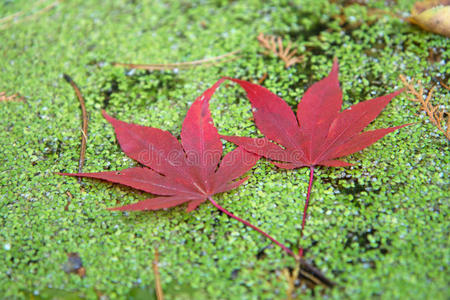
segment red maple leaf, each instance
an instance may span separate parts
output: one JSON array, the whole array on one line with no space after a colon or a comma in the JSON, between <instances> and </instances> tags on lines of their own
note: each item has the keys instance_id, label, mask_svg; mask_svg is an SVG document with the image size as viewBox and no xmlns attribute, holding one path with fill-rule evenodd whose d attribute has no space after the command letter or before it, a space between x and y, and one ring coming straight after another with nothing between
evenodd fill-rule
<instances>
[{"instance_id":1,"label":"red maple leaf","mask_svg":"<svg viewBox=\"0 0 450 300\"><path fill-rule=\"evenodd\" d=\"M407 125L361 132L367 125L375 119L391 99L404 90L400 90L390 94L356 104L341 112L342 94L338 79L338 64L336 59L329 76L314 84L306 91L297 108L297 119L292 110L285 101L262 86L238 79L226 78L238 84L245 90L250 101L255 122L259 130L264 134L266 138L255 138L231 136L221 136L225 139L247 150L270 159L273 164L283 169L292 169L306 166L310 168L310 178L302 223L302 233L303 233L315 166L345 167L353 165L336 159L359 151L369 146L387 134ZM300 257L304 251L300 249Z\"/></svg>"},{"instance_id":2,"label":"red maple leaf","mask_svg":"<svg viewBox=\"0 0 450 300\"><path fill-rule=\"evenodd\" d=\"M109 209L124 211L157 210L173 207L188 202L187 211L192 211L208 199L219 210L259 232L292 255L292 251L263 231L250 223L232 214L212 199L213 195L231 190L241 185L247 178L237 180L254 166L260 157L239 147L225 155L222 160L222 143L217 130L213 123L209 108L209 99L223 80L219 80L214 86L204 92L191 106L185 118L181 132L181 144L170 132L155 128L142 126L121 121L110 116L103 111L103 115L113 126L119 143L125 154L146 167L135 167L119 171L91 173L57 173L61 175L94 178L128 186L146 192L161 196L144 200L136 203Z\"/></svg>"}]
</instances>

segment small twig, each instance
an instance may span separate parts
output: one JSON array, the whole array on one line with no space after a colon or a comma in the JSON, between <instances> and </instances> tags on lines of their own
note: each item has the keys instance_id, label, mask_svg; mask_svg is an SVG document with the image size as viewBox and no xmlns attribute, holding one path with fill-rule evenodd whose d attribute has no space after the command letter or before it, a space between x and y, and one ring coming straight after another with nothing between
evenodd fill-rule
<instances>
[{"instance_id":1,"label":"small twig","mask_svg":"<svg viewBox=\"0 0 450 300\"><path fill-rule=\"evenodd\" d=\"M73 200L73 195L68 191L66 191L67 197L68 195L68 199L67 203L64 208L65 211L68 211L68 209L71 203L72 198Z\"/></svg>"},{"instance_id":2,"label":"small twig","mask_svg":"<svg viewBox=\"0 0 450 300\"><path fill-rule=\"evenodd\" d=\"M439 131L440 131L445 135L448 140L450 140L450 117L446 111L439 109L439 106L434 106L430 101L433 95L436 86L431 87L425 98L424 95L424 88L421 82L419 80L417 83L420 89L417 91L414 86L414 78L409 83L404 75L400 75L400 79L408 91L408 93L414 96L409 100L420 103L421 109L425 111L431 123L437 127ZM445 127L441 124L446 123ZM447 116L447 120L445 120L445 115Z\"/></svg>"},{"instance_id":3,"label":"small twig","mask_svg":"<svg viewBox=\"0 0 450 300\"><path fill-rule=\"evenodd\" d=\"M299 268L299 273L303 276L307 278L309 280L315 285L319 285L326 286L325 284L318 279L313 275L300 269ZM298 277L298 274L297 275Z\"/></svg>"},{"instance_id":4,"label":"small twig","mask_svg":"<svg viewBox=\"0 0 450 300\"><path fill-rule=\"evenodd\" d=\"M20 19L18 19L14 21L14 18L24 14L22 13L24 12L19 12L15 14L6 17L2 19L0 23L4 23L2 24L4 25L0 26L0 30L6 29L13 25L28 21L35 19L39 16L47 12L53 8L63 0L57 0L52 3L33 13ZM38 3L42 2L43 1L39 1Z\"/></svg>"},{"instance_id":5,"label":"small twig","mask_svg":"<svg viewBox=\"0 0 450 300\"><path fill-rule=\"evenodd\" d=\"M112 63L113 66L117 66L124 67L132 69L140 69L153 71L158 70L167 70L188 68L192 67L201 66L209 66L221 63L230 61L236 59L236 58L232 56L240 52L240 50L236 50L216 57L208 58L194 61L163 64L142 64L124 63L116 62ZM229 59L222 60L227 57Z\"/></svg>"},{"instance_id":6,"label":"small twig","mask_svg":"<svg viewBox=\"0 0 450 300\"><path fill-rule=\"evenodd\" d=\"M262 77L258 80L258 84L260 85L267 79L268 75L267 71L266 73L264 73Z\"/></svg>"},{"instance_id":7,"label":"small twig","mask_svg":"<svg viewBox=\"0 0 450 300\"><path fill-rule=\"evenodd\" d=\"M155 250L153 265L153 268L155 280L156 293L157 297L158 300L163 300L164 298L161 282L160 277L159 268L158 263L159 265L159 253L157 247Z\"/></svg>"},{"instance_id":8,"label":"small twig","mask_svg":"<svg viewBox=\"0 0 450 300\"><path fill-rule=\"evenodd\" d=\"M263 74L260 78L256 79L249 79L249 82L253 83L256 82L260 85L262 85L263 82L267 79L268 75L268 73L267 72ZM225 85L228 86L228 84Z\"/></svg>"},{"instance_id":9,"label":"small twig","mask_svg":"<svg viewBox=\"0 0 450 300\"><path fill-rule=\"evenodd\" d=\"M281 59L282 59L285 64L285 67L288 68L291 66L303 61L305 55L297 56L297 49L291 49L293 43L289 42L287 47L284 48L281 37L266 35L266 36L261 32L257 37L257 38L261 46L267 50L266 54L272 53Z\"/></svg>"},{"instance_id":10,"label":"small twig","mask_svg":"<svg viewBox=\"0 0 450 300\"><path fill-rule=\"evenodd\" d=\"M440 83L445 89L450 90L450 86L444 83L443 80L439 80Z\"/></svg>"},{"instance_id":11,"label":"small twig","mask_svg":"<svg viewBox=\"0 0 450 300\"><path fill-rule=\"evenodd\" d=\"M72 86L80 103L81 108L82 112L82 126L81 145L80 156L79 160L78 173L81 173L84 165L86 148L87 141L88 119L87 113L85 105L85 102L80 90L76 84L69 75L65 74L63 75L64 79ZM78 177L78 182L81 183L81 177Z\"/></svg>"},{"instance_id":12,"label":"small twig","mask_svg":"<svg viewBox=\"0 0 450 300\"><path fill-rule=\"evenodd\" d=\"M6 23L13 19L18 17L22 15L23 15L23 11L18 11L20 12L17 12L8 16L4 17L0 19L0 24Z\"/></svg>"},{"instance_id":13,"label":"small twig","mask_svg":"<svg viewBox=\"0 0 450 300\"><path fill-rule=\"evenodd\" d=\"M8 16L6 16L0 19L0 24L5 23L24 14L23 10L18 12L14 13ZM47 1L45 0L40 0L36 2L33 7L39 6L42 2Z\"/></svg>"}]
</instances>

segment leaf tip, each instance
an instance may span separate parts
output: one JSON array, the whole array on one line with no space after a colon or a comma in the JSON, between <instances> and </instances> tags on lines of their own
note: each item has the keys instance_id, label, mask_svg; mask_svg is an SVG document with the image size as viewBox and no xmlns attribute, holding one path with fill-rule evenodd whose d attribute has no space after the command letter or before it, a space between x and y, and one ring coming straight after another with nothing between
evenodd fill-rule
<instances>
[{"instance_id":1,"label":"leaf tip","mask_svg":"<svg viewBox=\"0 0 450 300\"><path fill-rule=\"evenodd\" d=\"M336 72L336 74L339 70L339 67L338 58L335 56L333 59L332 71L330 72Z\"/></svg>"},{"instance_id":2,"label":"leaf tip","mask_svg":"<svg viewBox=\"0 0 450 300\"><path fill-rule=\"evenodd\" d=\"M402 88L397 90L392 93L393 97L395 97L404 92L406 89L405 87Z\"/></svg>"},{"instance_id":3,"label":"leaf tip","mask_svg":"<svg viewBox=\"0 0 450 300\"><path fill-rule=\"evenodd\" d=\"M400 129L407 126L414 125L418 124L418 122L414 122L412 123L408 123L394 127L395 128L397 128L394 130Z\"/></svg>"},{"instance_id":4,"label":"leaf tip","mask_svg":"<svg viewBox=\"0 0 450 300\"><path fill-rule=\"evenodd\" d=\"M333 61L333 66L336 66L334 65L338 66L338 60L337 56L334 56Z\"/></svg>"},{"instance_id":5,"label":"leaf tip","mask_svg":"<svg viewBox=\"0 0 450 300\"><path fill-rule=\"evenodd\" d=\"M103 108L101 111L102 116L109 122L111 123L116 120L116 119L111 116L108 114L107 113Z\"/></svg>"}]
</instances>

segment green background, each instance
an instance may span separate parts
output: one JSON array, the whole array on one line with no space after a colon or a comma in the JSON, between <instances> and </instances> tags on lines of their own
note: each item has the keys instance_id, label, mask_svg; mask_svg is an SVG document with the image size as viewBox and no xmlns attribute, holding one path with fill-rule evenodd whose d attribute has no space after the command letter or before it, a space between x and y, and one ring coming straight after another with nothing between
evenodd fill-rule
<instances>
[{"instance_id":1,"label":"green background","mask_svg":"<svg viewBox=\"0 0 450 300\"><path fill-rule=\"evenodd\" d=\"M54 172L77 172L80 146L81 110L72 88L62 78L63 73L70 74L82 89L89 114L89 134L84 172L122 169L137 165L120 151L112 128L100 114L101 109L122 120L165 129L178 136L186 111L195 98L223 75L254 81L268 73L264 86L283 97L294 109L307 87L330 72L333 56L339 59L341 84L344 94L344 109L360 101L385 94L401 87L399 73L421 79L427 87L450 76L448 39L419 29L385 11L407 17L414 1L360 1L366 5L343 1L176 1L74 1L63 1L52 10L20 23L12 23L0 31L0 90L10 94L17 92L26 97L26 102L0 102L0 295L7 299L55 296L58 289L69 293L61 298L73 297L125 299L154 286L152 263L155 247L159 248L162 285L167 299L286 299L287 282L281 270L294 266L294 260L277 248L263 249L270 244L262 236L220 213L211 205L206 203L190 214L180 207L165 211L133 213L110 212L105 208L145 199L149 195L108 183L85 179L82 192L76 179L57 176ZM449 160L448 141L403 93L394 99L368 129L416 123L387 136L369 148L345 159L357 165L350 168L318 168L311 199L310 214L303 242L307 258L340 286L332 290L298 291L302 298L353 299L445 299L448 294L449 263L448 238ZM288 171L278 169L262 159L250 173L250 180L238 189L215 197L220 204L242 218L248 219L288 245L295 246L298 238L309 172L306 168ZM231 85L219 89L211 102L212 115L220 133L260 136L251 119L250 106L243 91ZM237 49L242 50L238 59L215 66L174 71L132 71L112 66L110 62L165 63L195 60L221 55ZM280 35L306 57L305 61L286 70L281 60L263 54L256 39L259 32ZM43 0L37 6L25 1L3 1L0 5L0 18L22 10L26 16L51 3ZM62 271L69 252L78 252L86 270L86 278ZM438 86L433 101L448 108L450 92ZM71 203L65 211L68 200L67 191L74 195ZM224 142L228 151L235 146Z\"/></svg>"}]
</instances>

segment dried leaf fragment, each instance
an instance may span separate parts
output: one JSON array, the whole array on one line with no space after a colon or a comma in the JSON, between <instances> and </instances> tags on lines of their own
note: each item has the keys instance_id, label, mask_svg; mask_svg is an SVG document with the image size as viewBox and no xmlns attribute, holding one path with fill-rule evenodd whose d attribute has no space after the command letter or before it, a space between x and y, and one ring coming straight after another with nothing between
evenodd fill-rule
<instances>
[{"instance_id":1,"label":"dried leaf fragment","mask_svg":"<svg viewBox=\"0 0 450 300\"><path fill-rule=\"evenodd\" d=\"M408 20L412 23L417 25L423 29L432 32L449 37L450 37L450 0L425 0L427 1L416 2L413 7L411 12L411 16Z\"/></svg>"},{"instance_id":2,"label":"dried leaf fragment","mask_svg":"<svg viewBox=\"0 0 450 300\"><path fill-rule=\"evenodd\" d=\"M6 92L0 92L0 102L17 101L23 101L24 99L25 98L19 95L21 94L16 93L12 95L7 96Z\"/></svg>"}]
</instances>

